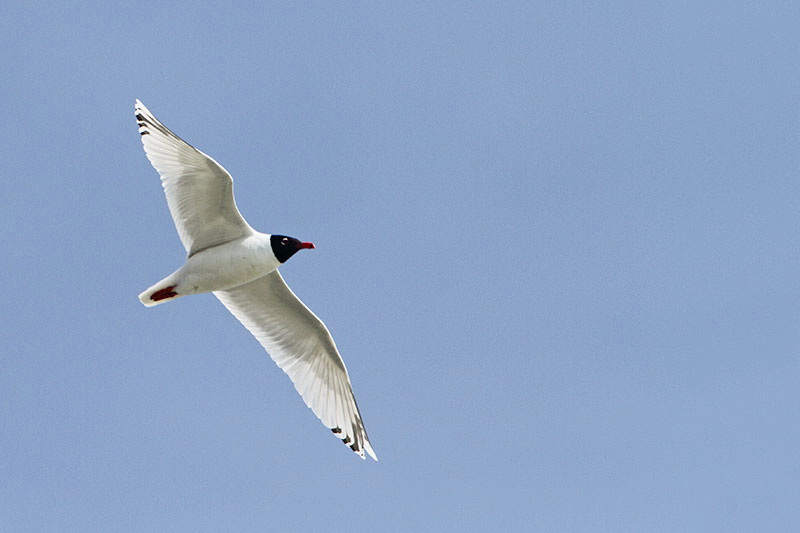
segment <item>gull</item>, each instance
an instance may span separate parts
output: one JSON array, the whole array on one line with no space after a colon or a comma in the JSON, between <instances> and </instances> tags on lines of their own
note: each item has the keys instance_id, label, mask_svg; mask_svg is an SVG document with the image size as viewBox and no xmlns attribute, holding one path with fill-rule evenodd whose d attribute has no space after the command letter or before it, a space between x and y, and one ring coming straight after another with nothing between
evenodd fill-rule
<instances>
[{"instance_id":1,"label":"gull","mask_svg":"<svg viewBox=\"0 0 800 533\"><path fill-rule=\"evenodd\" d=\"M137 99L135 103L135 114L146 156L160 176L170 212L187 255L185 263L177 270L140 294L139 299L146 307L155 306L188 295L212 292L222 303L256 338L275 362L289 377L306 404L327 428L363 459L366 453L377 461L356 402L345 365L325 324L295 295L277 269L301 249L314 249L314 244L283 235L262 233L255 230L244 220L234 201L232 176L212 158L188 144L165 126Z\"/></svg>"}]
</instances>

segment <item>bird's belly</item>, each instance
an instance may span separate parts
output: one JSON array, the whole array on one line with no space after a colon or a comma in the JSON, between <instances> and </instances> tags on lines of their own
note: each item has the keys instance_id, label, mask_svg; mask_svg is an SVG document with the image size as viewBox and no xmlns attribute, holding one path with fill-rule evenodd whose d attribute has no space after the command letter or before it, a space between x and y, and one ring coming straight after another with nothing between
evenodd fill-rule
<instances>
[{"instance_id":1,"label":"bird's belly","mask_svg":"<svg viewBox=\"0 0 800 533\"><path fill-rule=\"evenodd\" d=\"M251 237L244 239L230 242L204 250L190 257L182 268L180 286L182 284L184 293L201 293L229 289L250 282L271 272L278 267L279 263L272 252L268 240L265 246L261 239Z\"/></svg>"}]
</instances>

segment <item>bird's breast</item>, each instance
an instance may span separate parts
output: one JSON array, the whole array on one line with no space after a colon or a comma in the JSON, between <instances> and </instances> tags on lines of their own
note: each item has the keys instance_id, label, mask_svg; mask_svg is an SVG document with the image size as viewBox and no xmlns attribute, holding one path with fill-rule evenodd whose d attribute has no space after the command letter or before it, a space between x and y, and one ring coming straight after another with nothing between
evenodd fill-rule
<instances>
[{"instance_id":1,"label":"bird's breast","mask_svg":"<svg viewBox=\"0 0 800 533\"><path fill-rule=\"evenodd\" d=\"M208 292L229 289L250 282L275 270L280 264L272 251L268 236L256 234L204 250L190 257L182 269L184 276L184 283L191 286L193 292Z\"/></svg>"}]
</instances>

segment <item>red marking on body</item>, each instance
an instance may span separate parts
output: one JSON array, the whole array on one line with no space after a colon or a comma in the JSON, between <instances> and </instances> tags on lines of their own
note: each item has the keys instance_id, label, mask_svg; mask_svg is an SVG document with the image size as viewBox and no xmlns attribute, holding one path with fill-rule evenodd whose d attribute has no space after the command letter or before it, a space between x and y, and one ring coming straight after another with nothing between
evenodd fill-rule
<instances>
[{"instance_id":1,"label":"red marking on body","mask_svg":"<svg viewBox=\"0 0 800 533\"><path fill-rule=\"evenodd\" d=\"M161 289L153 293L149 298L153 301L159 301L164 299L171 298L177 296L177 293L172 290L177 286L171 286Z\"/></svg>"}]
</instances>

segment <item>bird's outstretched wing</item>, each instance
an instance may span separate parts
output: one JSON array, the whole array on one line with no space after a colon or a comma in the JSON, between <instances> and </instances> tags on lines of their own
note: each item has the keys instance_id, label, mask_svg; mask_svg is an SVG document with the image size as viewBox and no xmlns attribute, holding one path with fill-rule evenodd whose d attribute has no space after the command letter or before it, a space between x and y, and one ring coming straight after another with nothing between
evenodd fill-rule
<instances>
[{"instance_id":1,"label":"bird's outstretched wing","mask_svg":"<svg viewBox=\"0 0 800 533\"><path fill-rule=\"evenodd\" d=\"M277 364L290 377L306 404L329 429L363 459L365 450L374 460L378 460L371 446L355 399L344 363L326 326L298 299L276 269L271 273L248 283L229 290L213 292L228 309L258 340Z\"/></svg>"},{"instance_id":2,"label":"bird's outstretched wing","mask_svg":"<svg viewBox=\"0 0 800 533\"><path fill-rule=\"evenodd\" d=\"M170 211L181 240L189 256L207 248L242 237L253 231L240 214L234 200L232 179L229 173L213 159L182 140L159 121L140 101L136 99L135 114L146 155L160 175Z\"/></svg>"}]
</instances>

